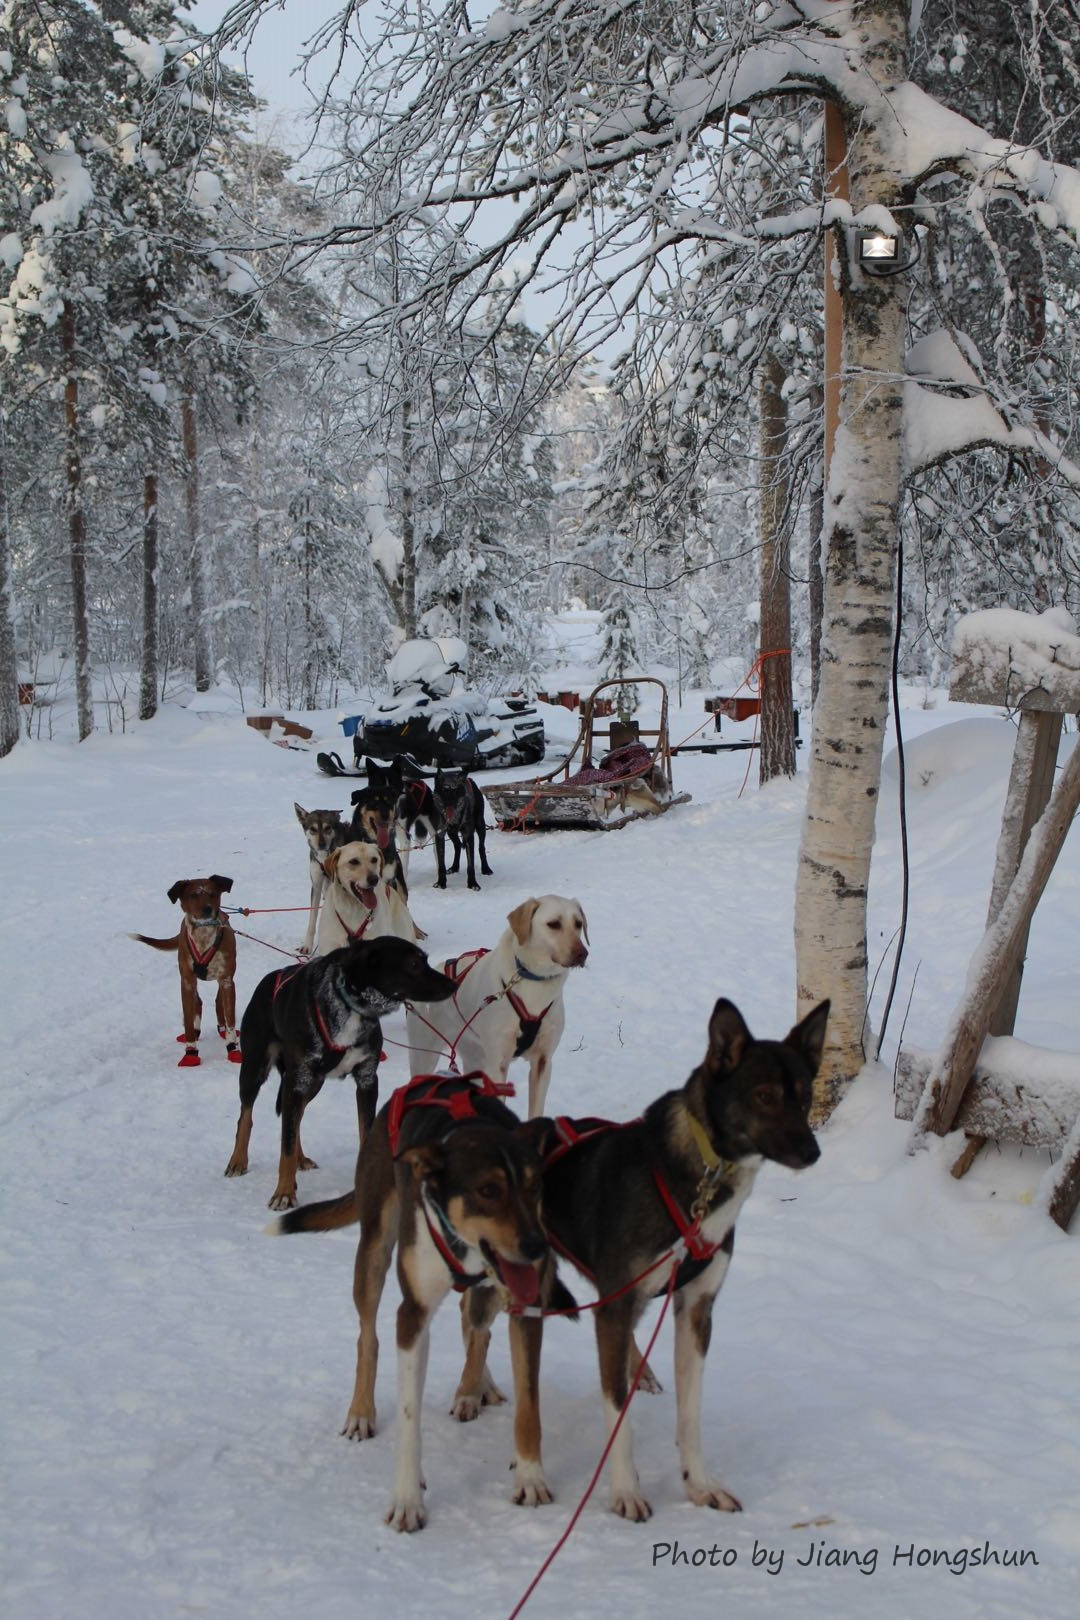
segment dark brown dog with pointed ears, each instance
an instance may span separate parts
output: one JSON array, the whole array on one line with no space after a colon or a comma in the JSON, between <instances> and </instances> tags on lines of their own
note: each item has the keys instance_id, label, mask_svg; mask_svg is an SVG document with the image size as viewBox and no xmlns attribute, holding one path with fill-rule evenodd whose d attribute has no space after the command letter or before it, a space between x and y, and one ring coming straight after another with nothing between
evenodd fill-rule
<instances>
[{"instance_id":1,"label":"dark brown dog with pointed ears","mask_svg":"<svg viewBox=\"0 0 1080 1620\"><path fill-rule=\"evenodd\" d=\"M179 902L184 915L178 934L166 940L133 933L130 937L159 950L176 950L178 958L184 1031L178 1039L185 1043L185 1054L177 1066L192 1067L201 1063L197 1048L201 1030L201 1003L197 984L204 979L216 982L216 1015L219 1034L225 1039L229 1060L238 1063L242 1061L236 1027L235 969L237 940L227 920L221 913L221 895L232 890L233 879L215 874L205 878L177 880L167 892L170 902Z\"/></svg>"},{"instance_id":2,"label":"dark brown dog with pointed ears","mask_svg":"<svg viewBox=\"0 0 1080 1620\"><path fill-rule=\"evenodd\" d=\"M609 1435L625 1404L637 1359L632 1330L649 1300L666 1292L674 1262L663 1259L681 1242L674 1288L677 1441L686 1496L695 1504L728 1511L739 1511L739 1501L707 1472L701 1446L701 1393L713 1303L732 1257L735 1220L765 1159L797 1170L815 1163L821 1152L808 1124L812 1085L821 1058L830 1003L822 1002L780 1041L754 1039L734 1004L721 998L712 1012L706 1057L682 1088L658 1097L639 1119L620 1126L596 1120L555 1120L562 1145L546 1158L543 1170L544 1223L554 1248L591 1279L604 1303L595 1313L600 1375ZM621 1423L610 1454L612 1511L641 1522L651 1515L633 1460L629 1417ZM479 1301L472 1304L473 1334L485 1334L498 1300L487 1288L487 1311ZM466 1372L477 1365L478 1348L467 1339Z\"/></svg>"},{"instance_id":3,"label":"dark brown dog with pointed ears","mask_svg":"<svg viewBox=\"0 0 1080 1620\"><path fill-rule=\"evenodd\" d=\"M574 1312L574 1300L557 1280L541 1218L541 1155L552 1143L550 1120L521 1123L499 1098L500 1088L485 1077L440 1074L417 1077L398 1090L379 1114L359 1153L354 1190L338 1199L312 1205L284 1217L276 1229L287 1232L333 1229L359 1218L361 1228L354 1273L354 1300L360 1321L355 1386L343 1433L361 1441L375 1433L376 1316L395 1244L402 1299L397 1315L398 1376L397 1469L386 1521L399 1531L415 1531L426 1523L420 1453L420 1419L431 1319L452 1288L471 1300L478 1282L490 1282L511 1309L510 1338L515 1390L513 1501L527 1506L551 1502L540 1456L538 1385L542 1318L521 1313L543 1304ZM469 1361L451 1412L463 1422L475 1417L482 1403L498 1404L504 1398L484 1374L489 1332L485 1324L471 1332Z\"/></svg>"},{"instance_id":4,"label":"dark brown dog with pointed ears","mask_svg":"<svg viewBox=\"0 0 1080 1620\"><path fill-rule=\"evenodd\" d=\"M347 841L349 834L338 810L306 810L298 803L294 802L294 809L307 841L309 858L310 904L308 923L303 943L298 949L298 956L309 957L314 949L320 908L328 882L324 863L329 855Z\"/></svg>"}]
</instances>

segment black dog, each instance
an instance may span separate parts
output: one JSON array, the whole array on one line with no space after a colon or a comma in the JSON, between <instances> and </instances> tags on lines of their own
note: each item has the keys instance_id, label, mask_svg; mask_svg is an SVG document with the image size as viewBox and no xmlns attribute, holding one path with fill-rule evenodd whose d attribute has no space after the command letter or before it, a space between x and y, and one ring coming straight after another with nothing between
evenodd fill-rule
<instances>
[{"instance_id":1,"label":"black dog","mask_svg":"<svg viewBox=\"0 0 1080 1620\"><path fill-rule=\"evenodd\" d=\"M466 855L468 888L479 891L480 885L476 879L474 841L479 850L481 871L485 875L493 875L486 856L485 801L479 788L464 770L440 770L436 772L432 793L436 812L435 839L437 870L436 887L447 887L447 868L445 862L445 842L448 835L455 853L449 871L455 873L459 872L462 847Z\"/></svg>"},{"instance_id":2,"label":"black dog","mask_svg":"<svg viewBox=\"0 0 1080 1620\"><path fill-rule=\"evenodd\" d=\"M402 816L403 779L401 763L396 759L384 767L370 757L366 759L367 786L352 793L351 839L377 844L384 856L384 876L398 887L403 899L408 899L406 858L404 862L398 848L397 835Z\"/></svg>"},{"instance_id":3,"label":"black dog","mask_svg":"<svg viewBox=\"0 0 1080 1620\"><path fill-rule=\"evenodd\" d=\"M277 1107L282 1121L278 1183L269 1202L272 1209L290 1209L296 1202L296 1172L316 1165L302 1153L299 1125L305 1108L327 1078L351 1075L355 1083L361 1142L376 1112L381 1034L379 1019L405 1000L440 1001L454 994L454 982L429 966L426 955L414 945L390 935L370 941L361 940L309 962L266 975L256 987L241 1022L240 1112L234 1149L224 1174L229 1177L246 1173L254 1104L272 1064L281 1076Z\"/></svg>"},{"instance_id":4,"label":"black dog","mask_svg":"<svg viewBox=\"0 0 1080 1620\"><path fill-rule=\"evenodd\" d=\"M626 1401L635 1364L633 1326L650 1299L663 1294L673 1280L677 1438L685 1492L692 1503L737 1512L739 1501L706 1473L700 1433L702 1374L710 1338L712 1306L733 1252L735 1219L765 1158L796 1170L816 1162L820 1151L808 1123L812 1084L823 1050L829 1002L822 1002L781 1040L754 1040L734 1004L722 998L711 1013L707 1054L683 1087L658 1097L639 1119L621 1126L595 1120L555 1120L563 1145L544 1160L543 1221L554 1247L593 1280L603 1304L595 1312L601 1383L609 1433ZM611 1452L612 1509L627 1519L641 1521L651 1516L633 1461L629 1420L623 1419ZM488 1315L477 1301L471 1313L473 1335L483 1331L495 1307L495 1292L487 1288ZM681 1260L670 1256L682 1238Z\"/></svg>"}]
</instances>

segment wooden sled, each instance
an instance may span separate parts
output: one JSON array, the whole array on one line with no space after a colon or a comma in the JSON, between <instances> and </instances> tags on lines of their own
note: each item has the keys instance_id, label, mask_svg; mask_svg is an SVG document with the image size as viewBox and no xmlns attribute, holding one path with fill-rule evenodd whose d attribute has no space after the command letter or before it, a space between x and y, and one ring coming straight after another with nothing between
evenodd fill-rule
<instances>
[{"instance_id":1,"label":"wooden sled","mask_svg":"<svg viewBox=\"0 0 1080 1620\"><path fill-rule=\"evenodd\" d=\"M673 793L672 766L667 720L668 696L664 682L652 677L612 679L598 685L583 703L580 732L567 758L551 772L525 780L483 786L483 794L502 831L526 831L571 828L610 830L640 818L662 814L674 805L690 801L690 793ZM600 695L613 688L631 685L659 687L661 699L658 727L650 730L612 720L605 728L595 722L608 712L608 701ZM598 738L606 739L608 749L594 765L594 749Z\"/></svg>"}]
</instances>

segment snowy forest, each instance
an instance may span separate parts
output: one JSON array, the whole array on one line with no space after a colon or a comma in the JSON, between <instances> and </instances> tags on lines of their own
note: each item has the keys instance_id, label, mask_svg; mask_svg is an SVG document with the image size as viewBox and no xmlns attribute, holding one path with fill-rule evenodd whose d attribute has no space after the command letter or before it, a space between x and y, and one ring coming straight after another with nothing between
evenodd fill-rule
<instances>
[{"instance_id":1,"label":"snowy forest","mask_svg":"<svg viewBox=\"0 0 1080 1620\"><path fill-rule=\"evenodd\" d=\"M824 148L825 71L722 82L724 65L773 37L849 27L847 4L578 4L570 19L549 0L511 10L445 5L348 9L322 22L311 51L328 62L303 155L264 143L254 86L219 51L260 25L258 0L233 7L217 40L199 36L172 0L5 0L0 17L0 423L3 747L42 716L16 706L17 685L47 678L75 688L81 732L151 715L172 682L233 685L249 705L334 706L343 690L374 679L402 635L456 633L468 640L475 675L528 684L543 613L574 598L605 613L607 674L658 664L705 685L711 659L758 651L763 569L790 582L791 644L799 669L818 657L823 525L823 243L844 228ZM893 203L913 267L901 278L907 374L924 384L926 420L947 400L981 407L968 454L935 427L905 464L897 516L903 557L901 667L909 677L940 677L954 616L975 608L1080 605L1075 454L1077 267L1066 218L1017 165L970 179L929 149L923 175L904 177ZM929 0L854 7L878 18L903 13L907 82L1032 165L1080 160L1076 0ZM587 136L595 159L575 171L572 148ZM493 198L506 210L494 231L482 215Z\"/></svg>"}]
</instances>

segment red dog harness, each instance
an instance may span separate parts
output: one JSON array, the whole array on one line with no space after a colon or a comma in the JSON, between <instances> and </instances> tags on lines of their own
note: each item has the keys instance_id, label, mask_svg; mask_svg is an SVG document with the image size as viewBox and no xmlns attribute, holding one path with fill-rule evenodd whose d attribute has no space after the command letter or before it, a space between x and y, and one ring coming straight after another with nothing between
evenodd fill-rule
<instances>
[{"instance_id":1,"label":"red dog harness","mask_svg":"<svg viewBox=\"0 0 1080 1620\"><path fill-rule=\"evenodd\" d=\"M311 1005L313 1017L320 1036L328 1051L339 1056L350 1050L349 1046L341 1046L333 1040L328 1031L322 1011L317 1001L313 996ZM272 1001L276 999L280 989L309 964L302 962L277 971L272 990ZM385 1060L386 1052L380 1052L380 1061Z\"/></svg>"},{"instance_id":2,"label":"red dog harness","mask_svg":"<svg viewBox=\"0 0 1080 1620\"><path fill-rule=\"evenodd\" d=\"M440 1107L446 1111L449 1124L479 1117L474 1098L480 1096L499 1098L516 1095L512 1082L494 1083L486 1073L476 1070L462 1076L441 1074L419 1075L397 1089L391 1096L388 1107L388 1130L391 1153L396 1159L402 1123L407 1110L419 1106ZM469 1090L459 1089L468 1081Z\"/></svg>"},{"instance_id":3,"label":"red dog harness","mask_svg":"<svg viewBox=\"0 0 1080 1620\"><path fill-rule=\"evenodd\" d=\"M653 1164L652 1174L658 1193L679 1235L679 1242L687 1258L700 1263L707 1263L720 1250L721 1244L708 1241L702 1233L703 1214L690 1219L684 1211L657 1166ZM559 1142L545 1158L542 1168L544 1173L574 1148L599 1135L623 1129L625 1125L640 1123L639 1119L621 1123L597 1118L588 1118L576 1122L563 1115L553 1121ZM549 1231L549 1239L554 1247L584 1275L596 1282L591 1271Z\"/></svg>"},{"instance_id":4,"label":"red dog harness","mask_svg":"<svg viewBox=\"0 0 1080 1620\"><path fill-rule=\"evenodd\" d=\"M190 924L186 923L184 930L196 978L206 980L208 966L220 945L226 923L220 915L216 918L198 926L216 926L216 931L209 947L201 951L197 948L190 929Z\"/></svg>"},{"instance_id":5,"label":"red dog harness","mask_svg":"<svg viewBox=\"0 0 1080 1620\"><path fill-rule=\"evenodd\" d=\"M519 995L513 989L511 984L504 985L502 991L493 993L480 1005L484 1007L504 996L517 1016L521 1027L521 1032L514 1054L515 1058L524 1054L535 1041L544 1019L550 1011L554 1001L537 1014L530 1012ZM478 948L447 960L442 970L446 976L451 978L459 987L477 962L490 953L488 948Z\"/></svg>"}]
</instances>

